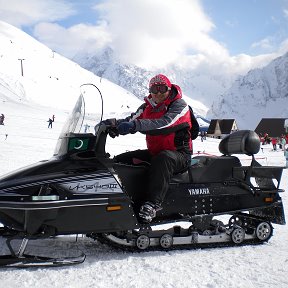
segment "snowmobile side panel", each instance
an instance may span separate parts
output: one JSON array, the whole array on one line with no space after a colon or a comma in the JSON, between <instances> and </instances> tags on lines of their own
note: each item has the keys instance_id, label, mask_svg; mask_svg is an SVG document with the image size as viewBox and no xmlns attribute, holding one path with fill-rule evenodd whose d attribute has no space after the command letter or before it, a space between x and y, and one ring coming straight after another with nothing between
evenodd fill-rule
<instances>
[{"instance_id":1,"label":"snowmobile side panel","mask_svg":"<svg viewBox=\"0 0 288 288\"><path fill-rule=\"evenodd\" d=\"M56 228L57 234L72 234L81 231L82 234L93 232L105 233L111 231L123 231L138 228L138 223L135 215L130 203L127 199L118 199L112 204L96 206L85 206L85 210L83 207L66 208L59 210L58 217L52 220L45 221L45 224Z\"/></svg>"},{"instance_id":2,"label":"snowmobile side panel","mask_svg":"<svg viewBox=\"0 0 288 288\"><path fill-rule=\"evenodd\" d=\"M106 167L103 166L95 157L85 158L80 158L74 157L60 160L58 159L52 159L44 161L39 162L24 168L15 171L5 175L0 179L0 191L10 191L7 189L15 189L14 186L28 185L31 183L30 187L35 185L38 182L43 182L51 180L55 180L56 183L58 178L70 177L84 175L91 173L95 173L108 172Z\"/></svg>"},{"instance_id":3,"label":"snowmobile side panel","mask_svg":"<svg viewBox=\"0 0 288 288\"><path fill-rule=\"evenodd\" d=\"M241 167L241 164L238 158L233 156L221 156L217 157L209 156L195 156L193 159L199 160L198 164L194 165L190 167L190 172L192 179L192 183L222 182L233 177L233 167Z\"/></svg>"},{"instance_id":4,"label":"snowmobile side panel","mask_svg":"<svg viewBox=\"0 0 288 288\"><path fill-rule=\"evenodd\" d=\"M53 228L56 234L61 234L86 233L95 231L104 232L113 230L116 231L137 228L138 223L131 206L130 199L125 196L114 196L114 198L105 197L87 200L80 200L80 199L64 201L48 201L26 202L20 203L11 201L10 206L6 203L4 208L0 206L3 224L18 230L27 232L30 235L36 234L45 230L47 226Z\"/></svg>"},{"instance_id":5,"label":"snowmobile side panel","mask_svg":"<svg viewBox=\"0 0 288 288\"><path fill-rule=\"evenodd\" d=\"M244 206L246 210L257 208L261 208L274 207L279 200L279 196L275 197L262 193L253 194L252 192L243 187L244 188L234 185L225 185L218 183L205 183L201 184L176 184L170 185L166 198L163 204L163 208L158 214L165 218L179 213L186 215L187 214L192 216L199 215L217 215L225 213L230 213L234 211L241 211ZM270 203L266 200L268 196Z\"/></svg>"},{"instance_id":6,"label":"snowmobile side panel","mask_svg":"<svg viewBox=\"0 0 288 288\"><path fill-rule=\"evenodd\" d=\"M114 163L113 168L116 172L120 179L123 191L127 193L131 198L133 203L136 205L143 202L148 188L147 182L148 176L148 167L142 166L136 166L128 165L120 163Z\"/></svg>"}]
</instances>

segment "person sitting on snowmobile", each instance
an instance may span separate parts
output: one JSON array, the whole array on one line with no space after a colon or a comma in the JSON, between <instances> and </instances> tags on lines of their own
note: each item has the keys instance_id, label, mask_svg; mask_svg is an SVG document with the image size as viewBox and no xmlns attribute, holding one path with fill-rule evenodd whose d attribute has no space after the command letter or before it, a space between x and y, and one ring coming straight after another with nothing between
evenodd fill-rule
<instances>
[{"instance_id":1,"label":"person sitting on snowmobile","mask_svg":"<svg viewBox=\"0 0 288 288\"><path fill-rule=\"evenodd\" d=\"M161 210L161 204L165 196L169 186L169 182L173 174L183 171L191 164L192 142L190 133L191 121L189 107L182 97L182 93L179 86L171 83L166 76L160 74L153 77L149 83L149 95L145 98L145 102L130 116L124 119L120 119L116 120L117 129L120 135L125 135L131 133L140 132L146 134L147 150L138 150L124 153L115 157L117 161L128 164L135 164L136 159L150 163L148 187L147 195L145 196L146 200L140 208L139 217L143 222L148 223L156 216L156 212Z\"/></svg>"}]
</instances>

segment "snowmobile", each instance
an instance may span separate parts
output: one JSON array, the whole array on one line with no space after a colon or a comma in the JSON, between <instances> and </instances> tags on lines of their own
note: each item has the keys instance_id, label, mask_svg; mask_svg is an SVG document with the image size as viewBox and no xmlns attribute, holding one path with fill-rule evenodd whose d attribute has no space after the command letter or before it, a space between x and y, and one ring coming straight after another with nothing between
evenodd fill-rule
<instances>
[{"instance_id":1,"label":"snowmobile","mask_svg":"<svg viewBox=\"0 0 288 288\"><path fill-rule=\"evenodd\" d=\"M210 247L263 243L269 241L273 231L272 223L285 225L284 209L280 195L284 190L279 188L283 167L262 166L254 159L260 148L260 140L255 132L248 130L240 130L229 135L220 142L219 149L221 156L204 156L200 155L192 157L190 167L173 177L161 211L157 212L157 217L149 224L141 222L137 215L141 204L144 200L147 187L147 174L149 170L149 164L145 163L130 165L118 162L106 152L106 140L108 135L115 136L115 126L103 124L103 99L100 89L93 84L83 84L81 88L80 96L59 137L53 157L48 160L42 161L3 176L0 180L0 222L3 226L0 230L0 235L9 249L10 254L0 256L0 267L18 267L52 265L64 265L82 263L86 255L65 258L35 256L25 253L28 241L57 237L63 235L74 235L81 234L111 245L135 250ZM251 165L243 166L236 154L246 154L251 156ZM95 128L95 133L85 133L84 127L87 123ZM15 239L22 244L15 248ZM92 107L99 111L91 112L87 111Z\"/></svg>"}]
</instances>

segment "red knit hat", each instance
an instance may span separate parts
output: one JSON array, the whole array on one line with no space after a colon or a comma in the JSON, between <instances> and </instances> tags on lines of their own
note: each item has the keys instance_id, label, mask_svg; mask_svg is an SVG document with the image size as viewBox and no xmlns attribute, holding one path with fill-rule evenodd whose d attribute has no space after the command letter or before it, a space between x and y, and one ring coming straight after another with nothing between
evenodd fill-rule
<instances>
[{"instance_id":1,"label":"red knit hat","mask_svg":"<svg viewBox=\"0 0 288 288\"><path fill-rule=\"evenodd\" d=\"M151 79L149 83L149 88L154 85L158 85L162 84L167 85L170 89L171 87L172 86L170 81L166 76L162 74L159 74L157 75L152 78Z\"/></svg>"}]
</instances>

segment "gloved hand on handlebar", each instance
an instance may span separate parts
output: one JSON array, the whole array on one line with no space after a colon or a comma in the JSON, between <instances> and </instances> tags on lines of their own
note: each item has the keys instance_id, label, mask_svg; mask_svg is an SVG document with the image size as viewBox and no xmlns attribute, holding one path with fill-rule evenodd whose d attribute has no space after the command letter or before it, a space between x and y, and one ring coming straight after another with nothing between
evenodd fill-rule
<instances>
[{"instance_id":1,"label":"gloved hand on handlebar","mask_svg":"<svg viewBox=\"0 0 288 288\"><path fill-rule=\"evenodd\" d=\"M114 118L109 119L103 120L95 126L95 135L96 135L100 127L104 125L105 127L104 129L107 131L110 137L114 138L118 136L119 136L119 134L118 130L116 126L117 124L117 120Z\"/></svg>"},{"instance_id":2,"label":"gloved hand on handlebar","mask_svg":"<svg viewBox=\"0 0 288 288\"><path fill-rule=\"evenodd\" d=\"M136 132L135 130L136 126L134 121L129 121L131 122L121 122L117 127L117 129L120 135L127 135L127 134Z\"/></svg>"},{"instance_id":3,"label":"gloved hand on handlebar","mask_svg":"<svg viewBox=\"0 0 288 288\"><path fill-rule=\"evenodd\" d=\"M114 138L119 136L119 133L117 127L111 127L108 129L108 133L111 138Z\"/></svg>"},{"instance_id":4,"label":"gloved hand on handlebar","mask_svg":"<svg viewBox=\"0 0 288 288\"><path fill-rule=\"evenodd\" d=\"M112 119L107 119L100 122L105 125L107 128L108 133L111 138L114 138L119 136L119 134L118 130L116 126L117 126L117 120L114 118L110 118Z\"/></svg>"},{"instance_id":5,"label":"gloved hand on handlebar","mask_svg":"<svg viewBox=\"0 0 288 288\"><path fill-rule=\"evenodd\" d=\"M102 120L101 123L102 124L106 125L107 126L116 126L116 122L117 123L115 118L111 118L111 119Z\"/></svg>"}]
</instances>

